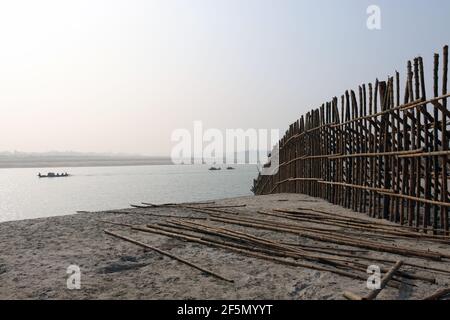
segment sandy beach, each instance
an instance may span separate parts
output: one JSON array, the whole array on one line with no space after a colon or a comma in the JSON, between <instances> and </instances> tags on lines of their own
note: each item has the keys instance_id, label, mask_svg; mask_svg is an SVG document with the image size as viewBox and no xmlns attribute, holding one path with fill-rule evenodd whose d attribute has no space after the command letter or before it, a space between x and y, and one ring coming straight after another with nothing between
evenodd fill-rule
<instances>
[{"instance_id":1,"label":"sandy beach","mask_svg":"<svg viewBox=\"0 0 450 320\"><path fill-rule=\"evenodd\" d=\"M284 265L246 256L223 249L219 249L166 237L129 230L125 227L106 224L102 220L137 225L159 222L164 218L151 214L159 215L205 217L202 213L174 207L122 209L123 213L97 212L31 220L0 223L0 299L296 299L343 299L342 293L349 290L362 296L368 292L365 282L322 271ZM366 216L333 205L323 201L296 194L279 194L274 195L217 200L215 205L246 205L245 212L256 212L261 209L280 208L292 209L309 207L361 218ZM417 280L411 280L409 285L403 284L398 288L388 287L379 294L379 299L420 299L439 289L450 285L450 274L423 272L419 274L436 278L437 284L432 284ZM215 278L167 257L105 234L104 228L133 238L163 250L234 280L233 284ZM449 245L430 242L406 239L396 244L417 249L436 250L450 255ZM295 241L308 245L311 240L266 230L252 230L253 235L284 241ZM71 265L78 265L81 270L81 290L67 290L67 268ZM450 262L432 262L410 257L401 258L406 261L449 269ZM387 253L375 253L371 251L366 254L396 259L396 255ZM236 230L249 230L237 226Z\"/></svg>"}]
</instances>

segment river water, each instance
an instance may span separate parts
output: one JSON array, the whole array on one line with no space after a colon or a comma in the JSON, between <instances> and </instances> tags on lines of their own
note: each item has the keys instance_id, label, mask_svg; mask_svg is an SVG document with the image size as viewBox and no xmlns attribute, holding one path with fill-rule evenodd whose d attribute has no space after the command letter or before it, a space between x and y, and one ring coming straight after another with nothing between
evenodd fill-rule
<instances>
[{"instance_id":1,"label":"river water","mask_svg":"<svg viewBox=\"0 0 450 320\"><path fill-rule=\"evenodd\" d=\"M207 166L199 165L153 165L148 166L88 167L45 169L29 168L0 169L0 222L72 214L78 211L94 211L127 208L131 204L143 202L159 203L199 201L241 196L251 195L252 179L257 176L257 168L253 165L237 165L234 170L209 171ZM43 173L52 172L68 172L72 176L63 178L37 178L38 172Z\"/></svg>"}]
</instances>

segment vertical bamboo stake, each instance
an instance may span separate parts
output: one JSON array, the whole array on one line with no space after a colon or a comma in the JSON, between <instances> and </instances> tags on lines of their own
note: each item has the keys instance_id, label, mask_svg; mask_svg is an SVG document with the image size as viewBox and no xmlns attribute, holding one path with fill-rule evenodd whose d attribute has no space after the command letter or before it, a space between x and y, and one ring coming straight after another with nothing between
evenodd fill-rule
<instances>
[{"instance_id":1,"label":"vertical bamboo stake","mask_svg":"<svg viewBox=\"0 0 450 320\"><path fill-rule=\"evenodd\" d=\"M397 138L396 151L398 152L402 150L402 137L400 110L397 109L396 114L396 130ZM396 187L395 191L399 194L401 193L401 160L397 157L395 161L396 175ZM400 107L400 76L399 72L396 72L396 84L397 92L396 96L397 98L396 103L396 107ZM399 214L400 207L399 203L401 198L396 197L395 200L394 213L395 211L395 217L394 221L398 223L400 220L400 212Z\"/></svg>"},{"instance_id":2,"label":"vertical bamboo stake","mask_svg":"<svg viewBox=\"0 0 450 320\"><path fill-rule=\"evenodd\" d=\"M385 188L386 178L387 177L385 163L385 157L381 155L378 158L378 186L381 190ZM378 141L379 139L378 147L377 151L381 153L385 152L386 144L385 138L387 125L386 120L386 116L384 113L381 117L381 123L380 127ZM381 104L381 111L386 111L386 107L388 95L389 90L387 85L384 81L379 84ZM387 211L385 210L386 200L386 195L381 196L383 197L378 197L378 218L386 218ZM383 203L384 205L382 211L381 208L382 198L384 199Z\"/></svg>"},{"instance_id":3,"label":"vertical bamboo stake","mask_svg":"<svg viewBox=\"0 0 450 320\"><path fill-rule=\"evenodd\" d=\"M416 189L416 197L421 197L422 193L422 158L417 158L416 161ZM415 73L415 78L416 96L417 98L421 96L420 87L421 89L421 76L420 65L421 57L415 59L414 67ZM422 133L423 129L421 117L422 113L422 106L416 106L417 114L417 149L420 149L422 146ZM419 231L421 219L421 209L422 203L416 201L415 214L415 226Z\"/></svg>"},{"instance_id":4,"label":"vertical bamboo stake","mask_svg":"<svg viewBox=\"0 0 450 320\"><path fill-rule=\"evenodd\" d=\"M448 184L447 186L448 178L447 163L448 159L447 156L442 156L442 173L441 178L442 182L441 195L441 202L448 202ZM448 68L448 46L445 46L443 50L443 55L442 94L445 95L447 94ZM447 118L444 112L442 112L442 126L441 130L442 134L442 149L445 151L449 149L448 143L447 132ZM441 223L443 229L446 230L446 234L449 235L449 219L448 208L442 205L441 210L441 221L444 223ZM447 111L447 97L442 102L443 109Z\"/></svg>"},{"instance_id":5,"label":"vertical bamboo stake","mask_svg":"<svg viewBox=\"0 0 450 320\"><path fill-rule=\"evenodd\" d=\"M343 154L346 152L345 146L346 142L344 134L345 133L344 128L346 128L347 127L343 125L339 127L340 131L340 153ZM339 182L344 182L344 177L345 163L343 158L341 158L338 163L340 172L339 178ZM345 97L343 94L341 97L341 117L343 123L347 120L345 110ZM340 204L341 206L345 206L345 201L346 195L344 187L341 184L339 187L340 200Z\"/></svg>"},{"instance_id":6,"label":"vertical bamboo stake","mask_svg":"<svg viewBox=\"0 0 450 320\"><path fill-rule=\"evenodd\" d=\"M352 123L352 138L350 142L352 146L352 152L358 155L359 151L360 140L359 138L360 136L358 128L358 122L354 121ZM351 165L353 173L352 176L352 180L351 185L359 185L359 157L352 157L351 160L352 160ZM359 189L351 187L352 197L352 210L357 212L358 208L359 194ZM352 115L352 120L356 119L358 116L358 107L355 93L352 89L351 93Z\"/></svg>"},{"instance_id":7,"label":"vertical bamboo stake","mask_svg":"<svg viewBox=\"0 0 450 320\"><path fill-rule=\"evenodd\" d=\"M433 169L434 177L433 186L434 200L438 200L439 192L439 157L435 156L433 159ZM434 151L439 151L439 136L438 132L439 128L438 123L439 113L438 108L434 105L433 112L434 119L433 128L433 141ZM439 54L434 54L434 64L433 81L434 95L436 98L439 94ZM438 206L433 206L433 227L437 224L439 210ZM429 205L425 212L426 219L429 224L430 218ZM427 193L428 199L431 199L430 194ZM426 151L430 151L428 147ZM425 177L427 178L431 172Z\"/></svg>"},{"instance_id":8,"label":"vertical bamboo stake","mask_svg":"<svg viewBox=\"0 0 450 320\"><path fill-rule=\"evenodd\" d=\"M372 153L374 152L374 130L372 126L373 122L374 122L373 119L370 119L369 124L369 152ZM374 178L375 174L374 173L374 158L370 156L369 163L370 185L372 188L375 187ZM375 194L372 190L369 193L369 216L373 217L374 215L374 200ZM373 90L372 83L369 83L369 115L373 115Z\"/></svg>"},{"instance_id":9,"label":"vertical bamboo stake","mask_svg":"<svg viewBox=\"0 0 450 320\"><path fill-rule=\"evenodd\" d=\"M369 149L369 139L370 133L368 130L368 122L366 118L367 114L367 99L366 86L367 85L363 84L362 89L363 98L362 107L362 116L364 117L364 121L363 128L365 129L363 141L364 140L362 153L367 153ZM363 178L362 185L367 187L368 169L369 169L368 164L368 158L366 155L363 159L363 163L362 170ZM362 206L361 211L367 214L367 191L363 189L362 200Z\"/></svg>"},{"instance_id":10,"label":"vertical bamboo stake","mask_svg":"<svg viewBox=\"0 0 450 320\"><path fill-rule=\"evenodd\" d=\"M384 152L389 152L389 126L390 128L389 114L387 114L382 116L383 128L382 137L383 145L381 150ZM391 177L389 165L389 156L383 156L383 167L382 171L383 175L383 188L387 190L391 190ZM389 107L391 99L392 85L393 81L392 78L389 78L387 86L385 90L383 102L383 111L387 111L390 107ZM389 219L390 195L383 195L383 213L382 217L385 219Z\"/></svg>"},{"instance_id":11,"label":"vertical bamboo stake","mask_svg":"<svg viewBox=\"0 0 450 320\"><path fill-rule=\"evenodd\" d=\"M379 149L379 136L380 126L376 116L374 119L375 125L374 130L373 149L372 153L377 153ZM380 182L379 177L375 174L380 171L380 158L376 157L374 162L373 177L373 187L378 188L380 187ZM377 78L375 83L374 96L374 114L377 114L378 104L378 95L379 91L380 83ZM378 193L374 192L374 213L372 217L379 217L380 211L380 204L379 200L380 198Z\"/></svg>"},{"instance_id":12,"label":"vertical bamboo stake","mask_svg":"<svg viewBox=\"0 0 450 320\"><path fill-rule=\"evenodd\" d=\"M419 167L419 175L417 183L418 185L418 196L422 198L431 199L431 164L429 156L428 157L418 159ZM427 110L427 104L425 103L419 107L419 138L422 142L422 131L423 133L424 148L427 152L430 150L431 140L428 128L429 126L429 118L430 116ZM419 68L420 94L422 101L426 101L426 94L423 61L421 57L418 58ZM415 225L419 225L422 218L422 220L425 232L429 225L429 219L427 220L425 216L430 213L430 206L425 202L425 213L423 216L420 210L421 206L419 203L417 210L418 221ZM424 125L421 124L420 116L423 112L424 118ZM423 166L423 174L421 174ZM419 147L421 147L420 143Z\"/></svg>"},{"instance_id":13,"label":"vertical bamboo stake","mask_svg":"<svg viewBox=\"0 0 450 320\"><path fill-rule=\"evenodd\" d=\"M406 158L403 158L402 163L402 194L409 194L409 182L410 169L409 171L410 163L410 159ZM403 150L410 150L410 127L408 123L409 114L409 110L405 110L407 111L403 111L403 122L402 120L403 127ZM405 201L405 199L401 199L400 206L400 222L402 225L407 221L409 225L409 201ZM410 87L410 70L411 66L410 61L408 61L407 74L406 84L404 98L404 104L409 103L411 94ZM407 212L404 210L407 209Z\"/></svg>"},{"instance_id":14,"label":"vertical bamboo stake","mask_svg":"<svg viewBox=\"0 0 450 320\"><path fill-rule=\"evenodd\" d=\"M416 177L415 173L417 168L416 167L416 160L414 157L411 161L409 180L409 186L410 196L415 197L415 185ZM417 149L416 140L416 122L414 110L411 110L410 114L412 119L411 128L411 149ZM411 199L408 202L408 222L409 226L412 226L414 221L414 203ZM410 88L409 88L412 101L414 101L413 80L413 74L411 70L411 64L409 61L408 67L409 71L408 72L410 79L410 83L409 81Z\"/></svg>"}]
</instances>

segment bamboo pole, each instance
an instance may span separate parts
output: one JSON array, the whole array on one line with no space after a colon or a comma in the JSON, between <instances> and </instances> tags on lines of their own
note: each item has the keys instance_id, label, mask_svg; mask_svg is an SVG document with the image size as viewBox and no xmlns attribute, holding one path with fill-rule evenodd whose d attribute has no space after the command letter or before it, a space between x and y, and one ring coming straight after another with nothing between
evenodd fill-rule
<instances>
[{"instance_id":1,"label":"bamboo pole","mask_svg":"<svg viewBox=\"0 0 450 320\"><path fill-rule=\"evenodd\" d=\"M421 148L414 150L392 151L388 152L370 153L368 153L348 154L336 156L330 156L330 159L334 160L337 159L345 158L364 157L371 157L388 156L409 157L413 157L423 153L423 148Z\"/></svg>"},{"instance_id":2,"label":"bamboo pole","mask_svg":"<svg viewBox=\"0 0 450 320\"><path fill-rule=\"evenodd\" d=\"M235 208L242 208L248 206L245 204L241 204L243 205L225 205L209 206L205 206L199 207L202 209L218 209Z\"/></svg>"},{"instance_id":3,"label":"bamboo pole","mask_svg":"<svg viewBox=\"0 0 450 320\"><path fill-rule=\"evenodd\" d=\"M303 250L321 252L334 255L353 258L359 260L366 260L370 262L374 261L384 263L394 263L397 262L391 259L372 257L357 255L358 252L362 253L367 251L352 250L332 247L334 248L319 246L315 245L315 246L308 245L308 246L291 243L280 243L292 247L298 246L302 247ZM428 265L422 265L415 263L404 262L404 265L420 269L442 273L446 274L450 274L450 270L441 268L431 267ZM127 227L139 231L140 227L135 225L104 220L97 220L100 222L120 226ZM177 225L169 222L169 224L163 224L159 223L158 225L164 227L164 226L184 229L190 231L195 231L195 229L191 227L187 227L186 224L181 225ZM425 281L432 283L435 283L435 278L430 278L417 276L413 276L412 278ZM201 239L221 244L225 244L227 243L216 239L200 237L195 236L196 239ZM252 247L251 250L255 250L259 252L271 254L277 254L277 252L265 250L260 248ZM233 244L241 249L248 249L248 247ZM182 234L185 236L194 237L192 234ZM409 274L405 274L407 278L411 278ZM348 255L339 251L349 252ZM239 234L241 233L234 230L234 233ZM168 229L162 229L166 231L171 231ZM153 225L153 229L157 227Z\"/></svg>"},{"instance_id":4,"label":"bamboo pole","mask_svg":"<svg viewBox=\"0 0 450 320\"><path fill-rule=\"evenodd\" d=\"M158 253L165 256L178 261L191 267L201 271L219 279L229 282L233 283L235 280L228 279L214 272L199 266L184 259L178 257L170 253L154 247L136 240L119 234L113 232L108 230L104 230L105 233L114 237L124 240L142 247L146 249L149 249Z\"/></svg>"},{"instance_id":5,"label":"bamboo pole","mask_svg":"<svg viewBox=\"0 0 450 320\"><path fill-rule=\"evenodd\" d=\"M302 218L300 217L293 217L284 215L268 213L263 211L259 211L257 212L269 216L278 217L286 219L295 221L306 222L315 224L335 226L340 227L367 232L370 233L374 233L380 236L391 235L400 238L410 238L423 239L429 241L434 241L447 244L450 244L450 238L446 237L433 236L417 232L412 232L401 230L395 230L387 228L383 228L376 225L366 225L348 222L339 222L321 219L315 221L309 217Z\"/></svg>"},{"instance_id":6,"label":"bamboo pole","mask_svg":"<svg viewBox=\"0 0 450 320\"><path fill-rule=\"evenodd\" d=\"M226 229L222 227L214 227L199 223L178 221L176 225L186 226L190 227L192 231L205 232L217 236L221 236L230 237L230 233L232 239L240 241L249 241L254 244L268 246L276 250L280 250L286 252L292 252L297 255L288 255L294 258L298 257L326 263L334 265L339 262L341 266L349 267L348 263L357 265L365 270L366 265L357 262L353 259L359 260L363 260L385 262L391 262L391 260L371 258L367 258L362 256L348 254L344 254L334 251L319 250L314 248L301 248L304 250L296 250L295 246L287 245L267 239L255 236L247 233L239 232L235 230ZM419 276L412 274L404 273L400 274L405 278L425 281L434 284L435 280L434 278ZM325 254L331 257L324 257L308 254L308 252L316 252ZM342 259L342 257L348 258L352 258L352 260L346 259ZM417 267L419 265L411 264L412 266ZM347 263L343 266L341 262ZM361 268L357 268L357 270L361 270Z\"/></svg>"},{"instance_id":7,"label":"bamboo pole","mask_svg":"<svg viewBox=\"0 0 450 320\"><path fill-rule=\"evenodd\" d=\"M406 226L392 225L381 222L376 221L370 221L362 219L348 217L336 215L337 216L332 216L320 213L313 210L309 213L304 213L299 211L280 209L276 209L273 211L287 214L289 215L282 215L283 217L298 218L303 218L304 221L311 220L324 220L344 224L347 226L354 226L368 228L372 228L372 230L389 231L393 231L410 235L424 238L432 240L438 240L443 241L450 240L449 236L434 235L430 235L423 233L415 231L415 228L411 228ZM265 214L270 214L265 211L258 211L258 213Z\"/></svg>"},{"instance_id":8,"label":"bamboo pole","mask_svg":"<svg viewBox=\"0 0 450 320\"><path fill-rule=\"evenodd\" d=\"M411 249L398 246L391 246L383 244L377 244L366 241L361 238L352 238L339 236L328 234L321 234L317 232L313 233L286 226L282 226L258 222L250 222L233 219L227 219L212 217L211 220L221 222L255 228L290 233L298 235L307 238L324 242L328 242L355 247L370 249L374 251L388 252L408 256L414 256L425 259L440 261L445 254L428 251Z\"/></svg>"},{"instance_id":9,"label":"bamboo pole","mask_svg":"<svg viewBox=\"0 0 450 320\"><path fill-rule=\"evenodd\" d=\"M121 226L129 227L134 230L144 232L157 234L172 237L186 241L194 242L207 245L231 250L246 255L276 262L292 266L303 267L321 271L327 271L355 279L364 279L363 276L347 272L337 269L336 270L326 267L295 262L273 257L274 251L268 251L268 253L272 255L257 254L253 251L258 251L258 248L249 248L252 250L242 246L230 245L226 243L209 239L199 238L194 236L181 233L175 233L171 230L163 227L153 225L149 225L145 228L128 224L111 222L107 221L101 221L103 222Z\"/></svg>"},{"instance_id":10,"label":"bamboo pole","mask_svg":"<svg viewBox=\"0 0 450 320\"><path fill-rule=\"evenodd\" d=\"M107 210L109 211L105 211L105 213L120 214L124 214L129 215L127 214L151 216L162 218L177 218L184 219L201 220L205 220L208 218L204 217L198 217L184 216L172 215L162 214L158 214L151 212L145 212L121 211Z\"/></svg>"},{"instance_id":11,"label":"bamboo pole","mask_svg":"<svg viewBox=\"0 0 450 320\"><path fill-rule=\"evenodd\" d=\"M182 208L188 209L193 211L198 212L209 214L219 213L223 214L236 215L240 214L237 212L220 209L210 208L203 208L192 206L182 206Z\"/></svg>"},{"instance_id":12,"label":"bamboo pole","mask_svg":"<svg viewBox=\"0 0 450 320\"><path fill-rule=\"evenodd\" d=\"M360 296L353 293L349 291L345 291L343 294L344 297L349 300L360 301L364 299Z\"/></svg>"},{"instance_id":13,"label":"bamboo pole","mask_svg":"<svg viewBox=\"0 0 450 320\"><path fill-rule=\"evenodd\" d=\"M436 292L431 295L424 298L423 300L439 300L443 297L450 295L450 288L443 288L445 289L440 289L436 291Z\"/></svg>"},{"instance_id":14,"label":"bamboo pole","mask_svg":"<svg viewBox=\"0 0 450 320\"><path fill-rule=\"evenodd\" d=\"M174 238L182 239L188 241L194 242L231 251L252 257L261 259L290 266L301 267L314 270L323 271L334 273L343 276L354 279L358 279L360 280L365 279L364 276L350 272L343 271L341 270L328 267L292 261L263 254L258 253L248 250L235 248L231 246L227 245L223 245L190 237L183 236L176 233L159 230L152 228L146 227L148 228L133 228L134 230L168 236Z\"/></svg>"},{"instance_id":15,"label":"bamboo pole","mask_svg":"<svg viewBox=\"0 0 450 320\"><path fill-rule=\"evenodd\" d=\"M216 203L215 201L208 201L204 202L199 202L181 203L169 203L157 204L146 202L142 202L143 205L152 207L156 208L163 207L178 206L189 205L193 206L194 205L212 205Z\"/></svg>"},{"instance_id":16,"label":"bamboo pole","mask_svg":"<svg viewBox=\"0 0 450 320\"><path fill-rule=\"evenodd\" d=\"M392 225L385 223L381 220L370 220L361 218L357 218L343 214L326 212L326 211L308 208L298 208L298 210L308 211L335 219L339 219L343 221L358 222L358 223L378 225L387 228L392 228L402 230L415 230L414 227L396 225ZM284 209L274 209L274 211L287 213L295 215L302 214L307 214L300 211ZM444 231L442 230L438 229L440 231ZM442 238L447 238L446 236Z\"/></svg>"}]
</instances>

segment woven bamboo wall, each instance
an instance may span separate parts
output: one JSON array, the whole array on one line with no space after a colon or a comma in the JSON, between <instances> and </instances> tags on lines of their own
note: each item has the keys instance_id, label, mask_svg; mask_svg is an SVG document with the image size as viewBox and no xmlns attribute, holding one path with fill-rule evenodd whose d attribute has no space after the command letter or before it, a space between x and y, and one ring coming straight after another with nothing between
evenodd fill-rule
<instances>
[{"instance_id":1,"label":"woven bamboo wall","mask_svg":"<svg viewBox=\"0 0 450 320\"><path fill-rule=\"evenodd\" d=\"M277 193L300 193L325 199L335 204L368 214L372 217L387 219L397 223L406 224L422 230L438 233L449 230L449 163L450 159L449 136L450 112L447 105L448 59L448 45L441 55L435 53L431 92L427 92L423 61L420 57L408 62L405 84L401 87L401 81L399 72L385 81L377 81L373 84L361 85L356 92L351 90L303 116L291 125L279 144L279 173L269 176L260 175L254 182L253 191L258 195Z\"/></svg>"}]
</instances>

